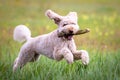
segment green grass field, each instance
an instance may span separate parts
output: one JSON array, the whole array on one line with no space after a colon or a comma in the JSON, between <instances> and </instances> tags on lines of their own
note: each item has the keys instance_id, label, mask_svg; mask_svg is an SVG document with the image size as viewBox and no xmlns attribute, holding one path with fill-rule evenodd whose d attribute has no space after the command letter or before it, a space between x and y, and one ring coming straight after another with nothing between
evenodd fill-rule
<instances>
[{"instance_id":1,"label":"green grass field","mask_svg":"<svg viewBox=\"0 0 120 80\"><path fill-rule=\"evenodd\" d=\"M0 0L0 80L120 80L120 26L120 0L85 0L83 1L77 0L27 0ZM88 66L83 66L81 62L82 61L77 61L72 64L71 65L67 64L65 60L58 62L54 60L49 59L46 57L42 56L37 62L33 63L29 63L21 70L16 71L18 72L13 73L12 70L12 66L14 61L18 54L19 50L22 45L22 44L14 41L13 38L13 31L16 25L23 24L29 27L32 33L33 37L50 32L57 28L53 21L49 20L44 14L47 9L51 9L58 13L62 15L67 15L68 12L73 11L77 12L78 14L78 23L81 29L89 28L92 32L82 35L78 36L74 36L75 41L78 49L84 49L88 51L90 56L90 62Z\"/></svg>"}]
</instances>

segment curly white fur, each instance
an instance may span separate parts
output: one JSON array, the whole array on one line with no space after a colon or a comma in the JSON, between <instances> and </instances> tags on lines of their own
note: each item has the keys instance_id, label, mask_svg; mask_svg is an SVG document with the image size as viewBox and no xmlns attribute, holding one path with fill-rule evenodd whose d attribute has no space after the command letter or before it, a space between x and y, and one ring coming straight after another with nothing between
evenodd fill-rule
<instances>
[{"instance_id":1,"label":"curly white fur","mask_svg":"<svg viewBox=\"0 0 120 80\"><path fill-rule=\"evenodd\" d=\"M14 33L13 37L15 41L23 42L29 39L30 37L31 39L31 31L24 25L20 25L16 26L16 28L14 29Z\"/></svg>"},{"instance_id":2,"label":"curly white fur","mask_svg":"<svg viewBox=\"0 0 120 80\"><path fill-rule=\"evenodd\" d=\"M61 16L54 12L50 10L48 10L47 12L46 10L46 14L51 20L52 18L57 25L58 25L58 29L55 30L47 34L41 35L34 38L31 38L31 33L29 29L26 26L22 25L17 26L14 31L14 40L20 41L21 42L26 41L22 47L21 48L19 54L14 63L13 70L14 71L19 67L23 68L22 67L28 62L31 62L36 61L39 57L40 55L44 55L52 59L54 59L58 61L63 59L63 58L69 63L73 63L74 60L79 60L81 59L83 64L86 65L89 63L89 56L87 51L83 50L76 50L76 46L73 37L73 35L71 35L79 30L79 27L77 23L77 13L75 12L71 12L66 16ZM64 35L63 37L59 37L58 34L60 33L64 33Z\"/></svg>"}]
</instances>

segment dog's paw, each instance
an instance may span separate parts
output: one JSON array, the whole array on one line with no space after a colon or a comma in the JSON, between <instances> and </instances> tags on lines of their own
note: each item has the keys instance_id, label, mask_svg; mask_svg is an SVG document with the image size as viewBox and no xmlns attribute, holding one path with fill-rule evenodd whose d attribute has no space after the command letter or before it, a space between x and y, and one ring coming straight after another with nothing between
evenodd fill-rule
<instances>
[{"instance_id":1,"label":"dog's paw","mask_svg":"<svg viewBox=\"0 0 120 80\"><path fill-rule=\"evenodd\" d=\"M87 51L83 50L81 50L82 53L81 58L82 62L84 65L88 65L89 61L89 56Z\"/></svg>"}]
</instances>

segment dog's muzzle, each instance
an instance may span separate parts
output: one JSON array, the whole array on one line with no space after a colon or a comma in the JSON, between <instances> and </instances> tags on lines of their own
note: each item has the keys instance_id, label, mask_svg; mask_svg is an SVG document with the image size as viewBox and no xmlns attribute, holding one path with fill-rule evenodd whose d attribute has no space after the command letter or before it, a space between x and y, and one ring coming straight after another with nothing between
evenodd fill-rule
<instances>
[{"instance_id":1,"label":"dog's muzzle","mask_svg":"<svg viewBox=\"0 0 120 80\"><path fill-rule=\"evenodd\" d=\"M64 38L68 39L66 40L71 40L73 36L73 34L68 34L64 35Z\"/></svg>"},{"instance_id":2,"label":"dog's muzzle","mask_svg":"<svg viewBox=\"0 0 120 80\"><path fill-rule=\"evenodd\" d=\"M65 33L64 31L59 32L58 30L57 33L57 34L59 38L63 37L68 40L71 40L74 34L73 35L73 31L69 31L69 33Z\"/></svg>"}]
</instances>

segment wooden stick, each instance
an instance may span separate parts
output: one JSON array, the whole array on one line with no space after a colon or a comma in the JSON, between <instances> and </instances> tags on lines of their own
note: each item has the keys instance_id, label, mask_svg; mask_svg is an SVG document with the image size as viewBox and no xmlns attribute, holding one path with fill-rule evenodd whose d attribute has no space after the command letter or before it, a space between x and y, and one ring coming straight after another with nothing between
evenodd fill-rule
<instances>
[{"instance_id":1,"label":"wooden stick","mask_svg":"<svg viewBox=\"0 0 120 80\"><path fill-rule=\"evenodd\" d=\"M70 34L73 35L79 35L84 34L90 32L90 30L89 29L85 29L83 30L79 30L74 34ZM67 35L63 32L59 33L58 32L58 37L64 37L62 36Z\"/></svg>"},{"instance_id":2,"label":"wooden stick","mask_svg":"<svg viewBox=\"0 0 120 80\"><path fill-rule=\"evenodd\" d=\"M89 29L86 29L82 30L76 31L78 32L73 35L79 35L84 34L90 32L90 30Z\"/></svg>"}]
</instances>

